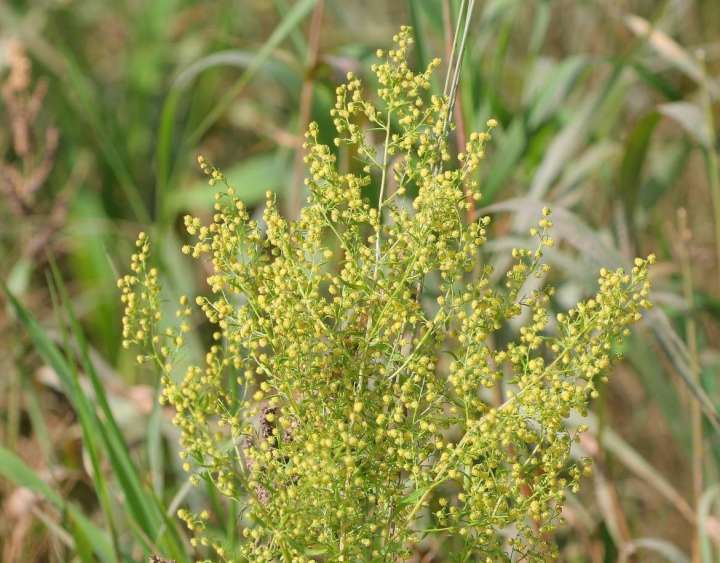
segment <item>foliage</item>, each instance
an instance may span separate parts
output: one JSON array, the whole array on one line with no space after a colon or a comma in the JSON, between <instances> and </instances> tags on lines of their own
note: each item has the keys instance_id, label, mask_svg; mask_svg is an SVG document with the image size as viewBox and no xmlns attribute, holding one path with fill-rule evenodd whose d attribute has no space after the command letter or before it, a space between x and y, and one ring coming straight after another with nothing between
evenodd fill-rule
<instances>
[{"instance_id":1,"label":"foliage","mask_svg":"<svg viewBox=\"0 0 720 563\"><path fill-rule=\"evenodd\" d=\"M202 365L191 365L180 378L174 368L182 351L189 320L174 328L163 325L157 271L149 264L149 238L141 232L129 275L121 277L124 346L140 346L139 363L154 362L162 372L162 401L174 405L185 467L194 485L205 481L237 505L245 540L236 547L204 533L209 512L178 512L195 534L194 543L212 548L210 556L229 561L387 561L410 556L410 548L430 534L450 538L455 561L469 558L542 560L558 556L549 534L558 524L567 488L577 490L581 476L590 471L589 460L570 461L571 444L586 428L568 431L563 423L573 410L585 414L607 372L616 345L649 304L648 260L637 259L630 272L601 270L597 294L553 319L547 310L555 290L542 282L550 269L543 259L544 249L553 246L549 208L529 234L538 241L535 249L512 249L512 264L499 287L490 281L494 269L481 258L491 217L466 218L480 196L475 176L496 121L488 120L486 131L471 134L463 152L452 158L447 142L451 129L447 98L427 95L437 60L417 74L406 63L412 30L403 26L383 62L372 67L378 81L378 103L365 99L361 81L350 72L331 112L338 134L334 144L345 146L363 163L362 174L342 172L331 149L319 141L318 125L311 124L306 135L309 198L297 221L283 219L270 192L261 223L255 220L222 173L198 158L211 186L219 184L212 224L187 215L184 227L196 241L182 250L196 258L208 255L210 296L195 299L209 322L216 327ZM495 335L511 322L520 323L518 337L497 348ZM193 315L186 296L181 298L177 316L188 320ZM376 180L380 194L376 208L364 193ZM435 301L422 300L430 287ZM376 150L374 134L383 141Z\"/></svg>"},{"instance_id":2,"label":"foliage","mask_svg":"<svg viewBox=\"0 0 720 563\"><path fill-rule=\"evenodd\" d=\"M555 292L548 302L549 334L556 334L556 315L595 293L597 269L632 268L632 256L656 252L659 265L651 270L654 306L622 345L624 355L586 418L571 413L566 427L590 426L570 450L574 461L591 456L594 470L577 495L567 488L562 524L549 536L563 562L652 559L709 563L720 560L718 409L719 275L718 120L720 3L703 1L420 0L388 1L253 0L118 2L17 0L0 5L0 193L0 473L0 561L190 561L190 535L174 516L179 506L210 515L202 535L236 549L242 505L218 494L208 481L192 488L178 456L178 429L171 424L173 408L154 401L162 387L154 370L134 365L135 353L123 350L115 283L140 229L151 235L162 314L171 316L178 296L203 294L208 262L196 269L176 251L183 242L182 216L190 212L209 224L213 195L193 165L192 153L212 156L254 219L261 216L265 190L272 190L287 217L297 218L302 200L302 134L315 119L320 142L328 145L342 173L365 174L353 146L333 144L331 109L336 85L349 69L372 87L375 47L385 45L401 22L412 22L416 44L412 64L423 70L434 55L443 53L457 93L448 153L465 146L468 130L483 130L490 115L498 118L486 159L474 174L484 198L466 213L493 216L477 260L494 267L488 282L495 289L511 263L511 247L534 248L528 229L545 205L552 208L554 246L543 250ZM175 382L189 363L200 365L212 331L203 315L183 317L182 350L171 364ZM443 563L462 550L462 536L436 532L415 546L410 562ZM503 350L527 317L527 311L495 331L489 345ZM427 278L419 299L428 314L437 309L438 279ZM450 480L429 493L432 511L459 491ZM494 407L505 400L510 370L482 399ZM380 179L375 171L362 194L377 209ZM393 200L405 208L417 194L416 182ZM453 36L468 34L463 57L453 57ZM443 81L433 76L429 94L443 93ZM397 185L390 173L384 195L394 195ZM526 290L539 289L542 280L529 277ZM418 527L427 524L428 510L421 508ZM454 444L460 439L454 428L444 435ZM47 265L54 267L49 292Z\"/></svg>"}]
</instances>

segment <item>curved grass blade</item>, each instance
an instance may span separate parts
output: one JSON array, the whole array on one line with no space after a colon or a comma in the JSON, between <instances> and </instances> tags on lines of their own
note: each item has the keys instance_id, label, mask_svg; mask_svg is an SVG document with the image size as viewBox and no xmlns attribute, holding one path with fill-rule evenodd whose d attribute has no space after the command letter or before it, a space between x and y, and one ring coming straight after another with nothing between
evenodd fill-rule
<instances>
[{"instance_id":1,"label":"curved grass blade","mask_svg":"<svg viewBox=\"0 0 720 563\"><path fill-rule=\"evenodd\" d=\"M651 551L660 555L666 560L672 563L690 563L690 560L686 554L675 545L665 540L647 537L635 539L627 543L622 551L618 559L618 563L626 563L634 559L632 556L636 554L641 550Z\"/></svg>"},{"instance_id":2,"label":"curved grass blade","mask_svg":"<svg viewBox=\"0 0 720 563\"><path fill-rule=\"evenodd\" d=\"M704 492L699 501L697 512L699 537L701 558L703 563L712 563L717 560L713 555L712 543L710 537L710 515L713 504L717 502L720 497L720 485L714 485Z\"/></svg>"},{"instance_id":3,"label":"curved grass blade","mask_svg":"<svg viewBox=\"0 0 720 563\"><path fill-rule=\"evenodd\" d=\"M186 144L191 145L197 142L200 138L222 115L259 69L265 62L273 51L302 21L311 11L317 0L301 0L293 6L260 49L247 69L236 82L218 102L189 136L186 140Z\"/></svg>"}]
</instances>

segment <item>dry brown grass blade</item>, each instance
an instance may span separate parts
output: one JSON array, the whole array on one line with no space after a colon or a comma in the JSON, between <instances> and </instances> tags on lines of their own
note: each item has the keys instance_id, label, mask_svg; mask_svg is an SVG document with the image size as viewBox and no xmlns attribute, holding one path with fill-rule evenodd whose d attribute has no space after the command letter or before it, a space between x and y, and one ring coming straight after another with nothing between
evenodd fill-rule
<instances>
[{"instance_id":1,"label":"dry brown grass blade","mask_svg":"<svg viewBox=\"0 0 720 563\"><path fill-rule=\"evenodd\" d=\"M637 36L646 38L649 45L665 60L680 70L698 84L702 84L705 80L705 75L702 68L690 54L666 33L656 28L647 20L635 14L626 14L623 18L625 25ZM709 86L714 98L719 94L717 84L713 83Z\"/></svg>"},{"instance_id":2,"label":"dry brown grass blade","mask_svg":"<svg viewBox=\"0 0 720 563\"><path fill-rule=\"evenodd\" d=\"M623 511L621 502L616 488L613 482L606 477L604 471L600 468L600 464L597 460L593 470L596 498L608 530L616 546L622 551L631 540L630 532L627 518Z\"/></svg>"},{"instance_id":3,"label":"dry brown grass blade","mask_svg":"<svg viewBox=\"0 0 720 563\"><path fill-rule=\"evenodd\" d=\"M583 434L581 440L582 448L592 457L597 457L603 449L619 461L631 472L653 489L675 508L678 513L694 528L697 524L697 514L686 500L672 484L626 442L611 429L606 427L597 436L592 433ZM709 518L708 533L715 541L720 541L718 522L715 518ZM590 426L593 432L597 425L596 420L591 417L582 421Z\"/></svg>"}]
</instances>

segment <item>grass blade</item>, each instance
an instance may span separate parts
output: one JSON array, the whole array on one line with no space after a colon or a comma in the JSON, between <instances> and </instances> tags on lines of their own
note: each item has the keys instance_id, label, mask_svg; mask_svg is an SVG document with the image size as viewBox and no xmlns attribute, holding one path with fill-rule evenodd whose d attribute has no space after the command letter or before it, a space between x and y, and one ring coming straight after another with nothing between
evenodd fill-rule
<instances>
[{"instance_id":1,"label":"grass blade","mask_svg":"<svg viewBox=\"0 0 720 563\"><path fill-rule=\"evenodd\" d=\"M662 104L658 106L658 110L661 114L674 120L693 138L703 147L708 148L712 146L712 132L711 132L702 109L692 102L681 101Z\"/></svg>"},{"instance_id":2,"label":"grass blade","mask_svg":"<svg viewBox=\"0 0 720 563\"><path fill-rule=\"evenodd\" d=\"M631 541L626 544L618 559L618 563L626 563L634 559L632 556L641 550L645 550L654 552L660 555L666 560L672 563L690 563L690 559L675 545L667 541L656 538L639 538Z\"/></svg>"},{"instance_id":3,"label":"grass blade","mask_svg":"<svg viewBox=\"0 0 720 563\"><path fill-rule=\"evenodd\" d=\"M554 68L539 90L530 110L527 123L530 129L535 129L556 112L573 87L581 73L587 67L588 61L584 56L574 56L566 59Z\"/></svg>"},{"instance_id":4,"label":"grass blade","mask_svg":"<svg viewBox=\"0 0 720 563\"><path fill-rule=\"evenodd\" d=\"M705 415L716 431L720 431L720 414L713 402L701 386L694 381L689 353L684 343L676 334L664 312L656 308L648 312L647 320L665 352L675 367L682 380L688 387L692 395L700 404Z\"/></svg>"},{"instance_id":5,"label":"grass blade","mask_svg":"<svg viewBox=\"0 0 720 563\"><path fill-rule=\"evenodd\" d=\"M229 184L233 186L246 205L253 206L264 200L266 190L280 191L287 184L289 163L283 154L263 153L246 158L238 164L227 169L225 173ZM186 189L177 193L166 202L166 215L173 216L180 211L187 210L201 209L212 205L214 198L213 190L208 188L207 180L202 180Z\"/></svg>"},{"instance_id":6,"label":"grass blade","mask_svg":"<svg viewBox=\"0 0 720 563\"><path fill-rule=\"evenodd\" d=\"M288 37L293 30L300 24L313 8L318 0L299 0L287 13L268 39L258 51L248 68L236 82L217 103L186 139L185 144L190 145L195 144L210 127L220 118L237 96L241 92L277 46Z\"/></svg>"},{"instance_id":7,"label":"grass blade","mask_svg":"<svg viewBox=\"0 0 720 563\"><path fill-rule=\"evenodd\" d=\"M70 306L70 301L58 270L52 263L53 275L69 320L73 338L78 345L80 360L89 379L102 416L98 418L98 428L114 471L122 487L125 498L131 507L138 526L149 538L153 543L157 543L176 559L184 560L185 551L176 528L172 521L167 522L159 502L155 495L143 485L122 433L115 419L102 383L89 356L87 343L82 330Z\"/></svg>"},{"instance_id":8,"label":"grass blade","mask_svg":"<svg viewBox=\"0 0 720 563\"><path fill-rule=\"evenodd\" d=\"M39 354L53 369L61 381L67 395L74 407L81 425L83 436L83 444L87 450L93 472L92 477L97 487L99 501L111 533L112 543L117 556L120 550L118 546L112 509L108 487L101 469L98 441L93 429L97 426L95 416L89 403L82 392L76 372L65 360L63 356L59 351L50 341L42 329L26 309L19 302L8 289L4 288L7 297L17 317L25 327Z\"/></svg>"},{"instance_id":9,"label":"grass blade","mask_svg":"<svg viewBox=\"0 0 720 563\"><path fill-rule=\"evenodd\" d=\"M720 485L715 485L704 492L700 500L697 511L700 548L700 551L703 563L712 563L717 560L713 556L713 552L712 543L710 537L710 516L713 504L720 498Z\"/></svg>"},{"instance_id":10,"label":"grass blade","mask_svg":"<svg viewBox=\"0 0 720 563\"><path fill-rule=\"evenodd\" d=\"M93 463L94 479L97 485L101 503L107 503L104 479L100 470L99 457L95 446L102 442L114 472L123 490L130 514L153 540L157 539L157 534L163 522L163 515L154 496L143 487L132 462L129 453L112 414L103 387L85 353L83 353L84 363L95 392L95 398L103 413L102 419L98 417L89 399L83 392L79 384L77 374L39 325L35 318L6 290L9 301L17 317L28 333L39 354L55 371L62 383L66 393L78 415L85 438L84 442L88 448ZM182 557L184 552L178 539L171 539L168 551L176 558ZM79 343L81 350L85 350L85 343L81 336Z\"/></svg>"},{"instance_id":11,"label":"grass blade","mask_svg":"<svg viewBox=\"0 0 720 563\"><path fill-rule=\"evenodd\" d=\"M619 199L624 202L628 218L632 219L638 199L638 194L642 185L641 178L653 133L660 120L658 112L651 112L640 119L636 126L630 133L625 143L625 149L623 158L620 168L618 181Z\"/></svg>"},{"instance_id":12,"label":"grass blade","mask_svg":"<svg viewBox=\"0 0 720 563\"><path fill-rule=\"evenodd\" d=\"M86 518L74 504L67 502L18 457L12 452L0 446L0 475L19 486L24 487L38 494L62 512L66 512L73 519L73 524L85 537L95 553L103 561L111 562L119 560L115 554L110 540L106 533Z\"/></svg>"},{"instance_id":13,"label":"grass blade","mask_svg":"<svg viewBox=\"0 0 720 563\"><path fill-rule=\"evenodd\" d=\"M638 37L646 39L648 44L654 49L659 56L678 69L699 84L705 82L705 75L701 66L692 56L667 34L656 28L647 20L634 14L627 14L624 18L625 25ZM718 94L717 84L712 83L710 88L714 97Z\"/></svg>"}]
</instances>

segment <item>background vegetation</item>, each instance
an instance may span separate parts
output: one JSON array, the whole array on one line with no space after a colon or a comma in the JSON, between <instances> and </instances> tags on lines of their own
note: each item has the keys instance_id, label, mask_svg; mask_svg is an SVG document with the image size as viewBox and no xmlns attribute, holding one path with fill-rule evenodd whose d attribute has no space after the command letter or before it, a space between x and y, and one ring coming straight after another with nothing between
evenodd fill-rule
<instances>
[{"instance_id":1,"label":"background vegetation","mask_svg":"<svg viewBox=\"0 0 720 563\"><path fill-rule=\"evenodd\" d=\"M205 492L188 488L175 451L176 434L156 400L157 375L137 367L120 346L120 314L115 281L127 262L138 230L153 233L165 287L192 295L203 292L202 280L178 251L183 213L208 214L213 198L194 162L199 151L224 170L250 206L261 202L267 189L277 191L287 213L294 214L302 200L301 133L311 118L331 140L330 110L336 85L349 69L365 77L376 48L386 46L401 23L416 27L418 66L449 51L457 0L294 0L15 1L0 2L0 278L10 291L0 293L0 560L9 561L142 560L154 552L185 562L191 553L173 512ZM598 267L624 265L632 256L656 253L654 313L632 334L622 363L596 403L593 426L577 453L595 458L595 474L566 508L567 525L556 537L565 561L719 561L718 474L720 467L720 355L720 178L718 132L720 81L720 3L714 0L486 0L476 2L456 106L457 140L493 116L500 124L480 175L485 211L496 215L494 239L497 251L516 245L544 203L553 207L559 248L548 255L559 274L558 308L592 291ZM214 499L213 530L232 538L236 531L220 500ZM445 561L442 546L427 544L417 553L416 561ZM202 325L193 333L197 343L209 338Z\"/></svg>"}]
</instances>

